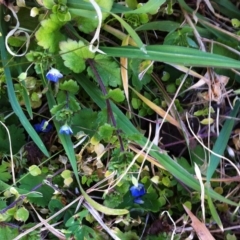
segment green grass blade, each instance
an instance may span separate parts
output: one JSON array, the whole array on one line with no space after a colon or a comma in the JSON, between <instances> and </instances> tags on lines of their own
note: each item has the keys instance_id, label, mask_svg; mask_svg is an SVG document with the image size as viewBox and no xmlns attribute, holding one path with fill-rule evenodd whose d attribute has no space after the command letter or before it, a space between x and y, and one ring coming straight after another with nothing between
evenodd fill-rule
<instances>
[{"instance_id":1,"label":"green grass blade","mask_svg":"<svg viewBox=\"0 0 240 240\"><path fill-rule=\"evenodd\" d=\"M27 90L26 87L25 81L22 81L23 89L22 88L23 93L23 97L24 101L28 114L31 119L33 119L33 114L31 105L31 101Z\"/></svg>"},{"instance_id":2,"label":"green grass blade","mask_svg":"<svg viewBox=\"0 0 240 240\"><path fill-rule=\"evenodd\" d=\"M212 216L214 220L222 231L223 231L223 226L220 218L215 207L208 191L206 193L207 195L208 205Z\"/></svg>"},{"instance_id":3,"label":"green grass blade","mask_svg":"<svg viewBox=\"0 0 240 240\"><path fill-rule=\"evenodd\" d=\"M234 120L232 119L227 119L225 122L223 127L213 147L212 151L222 156L225 150L232 131L234 124ZM220 159L218 156L211 154L210 158L210 162L207 171L207 181L209 182L213 175L218 165L219 165ZM235 105L232 111L231 112L230 117L236 117L237 113L238 115L240 104L240 100L238 100L235 104Z\"/></svg>"},{"instance_id":4,"label":"green grass blade","mask_svg":"<svg viewBox=\"0 0 240 240\"><path fill-rule=\"evenodd\" d=\"M104 52L109 56L118 57L134 58L141 59L146 59L154 61L158 61L168 63L182 65L186 66L205 67L210 67L231 68L235 68L239 69L240 67L239 61L223 56L200 51L200 50L177 46L159 45L151 45L146 47L147 54L146 54L135 47L126 46L118 47L101 47L100 49Z\"/></svg>"},{"instance_id":5,"label":"green grass blade","mask_svg":"<svg viewBox=\"0 0 240 240\"><path fill-rule=\"evenodd\" d=\"M126 22L120 17L119 16L112 13L111 13L121 24L126 30L135 42L140 49L140 50L145 52L145 46L142 41L140 37L138 35L128 23Z\"/></svg>"},{"instance_id":6,"label":"green grass blade","mask_svg":"<svg viewBox=\"0 0 240 240\"><path fill-rule=\"evenodd\" d=\"M149 31L156 30L164 32L172 32L180 28L181 24L173 21L167 20L161 20L163 21L159 21L149 22L140 26L135 29L135 31L146 31L151 30ZM203 37L211 38L213 35L211 32L204 28L196 26L196 28L200 35ZM181 31L183 32L186 31L186 32L189 36L193 36L193 29L188 25L183 26L185 27L181 27Z\"/></svg>"},{"instance_id":7,"label":"green grass blade","mask_svg":"<svg viewBox=\"0 0 240 240\"><path fill-rule=\"evenodd\" d=\"M159 148L155 146L151 152L150 150L150 155L159 161L160 164L167 169L170 173L189 187L199 192L200 192L200 187L199 182L195 179L193 175L192 175L183 168L176 162L166 154L159 153ZM82 75L75 75L75 78L82 87L89 95L94 102L101 108L105 108L106 106L105 100L102 97L102 93L94 84L87 80L87 77ZM117 127L123 131L123 133L130 135L131 134L135 134L139 132L132 124L129 120L120 110L115 104L111 103L112 110L117 117L117 122L118 126ZM232 205L238 206L239 205L227 199L211 189L209 189L209 194L212 198L226 203ZM140 141L136 142L142 146L146 145L145 144L147 139L143 136Z\"/></svg>"},{"instance_id":8,"label":"green grass blade","mask_svg":"<svg viewBox=\"0 0 240 240\"><path fill-rule=\"evenodd\" d=\"M212 0L218 5L215 5L217 12L219 12L219 11L226 16L229 16L231 19L234 18L240 19L240 12L238 8L230 1L222 0ZM214 6L214 3L211 4Z\"/></svg>"},{"instance_id":9,"label":"green grass blade","mask_svg":"<svg viewBox=\"0 0 240 240\"><path fill-rule=\"evenodd\" d=\"M2 24L6 22L3 19L2 7L1 5L0 16L0 31L2 35L0 38L0 47L2 64L4 67L4 72L6 80L8 96L9 97L9 101L15 114L17 115L21 123L32 139L39 148L44 154L45 156L49 156L49 154L46 148L41 139L32 126L25 115L20 106L16 97L14 88L10 71L9 67L7 65L8 60L7 55L5 48L4 35L5 37L3 26Z\"/></svg>"}]
</instances>

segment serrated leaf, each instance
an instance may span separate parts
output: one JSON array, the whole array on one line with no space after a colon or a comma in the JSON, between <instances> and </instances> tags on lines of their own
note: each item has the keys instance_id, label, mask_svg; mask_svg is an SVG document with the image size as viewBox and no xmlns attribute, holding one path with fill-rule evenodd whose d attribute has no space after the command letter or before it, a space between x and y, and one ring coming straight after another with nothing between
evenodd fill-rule
<instances>
[{"instance_id":1,"label":"serrated leaf","mask_svg":"<svg viewBox=\"0 0 240 240\"><path fill-rule=\"evenodd\" d=\"M60 103L62 104L55 105L53 106L51 110L50 110L53 115L54 115L64 107L66 103Z\"/></svg>"},{"instance_id":2,"label":"serrated leaf","mask_svg":"<svg viewBox=\"0 0 240 240\"><path fill-rule=\"evenodd\" d=\"M44 20L41 22L41 26L36 33L36 37L38 44L39 45L53 53L57 51L59 48L59 42L64 40L66 38L65 37L62 33L61 35L60 29L64 24L63 22L59 21L58 17L54 14L51 14L49 19Z\"/></svg>"},{"instance_id":3,"label":"serrated leaf","mask_svg":"<svg viewBox=\"0 0 240 240\"><path fill-rule=\"evenodd\" d=\"M18 228L6 227L4 226L0 228L0 235L2 239L13 239L19 235L19 231Z\"/></svg>"},{"instance_id":4,"label":"serrated leaf","mask_svg":"<svg viewBox=\"0 0 240 240\"><path fill-rule=\"evenodd\" d=\"M119 64L112 60L112 58L107 57L104 55L98 55L94 58L95 66L105 86L109 86L116 87L120 85L121 85L121 80L120 69ZM88 73L91 77L97 81L95 74L92 72L91 68L88 68Z\"/></svg>"},{"instance_id":5,"label":"serrated leaf","mask_svg":"<svg viewBox=\"0 0 240 240\"><path fill-rule=\"evenodd\" d=\"M80 105L78 101L75 97L70 95L69 98L69 103L68 101L69 107L72 111L76 112L80 110Z\"/></svg>"},{"instance_id":6,"label":"serrated leaf","mask_svg":"<svg viewBox=\"0 0 240 240\"><path fill-rule=\"evenodd\" d=\"M14 125L9 125L11 126L7 126L10 133L11 139L11 144L12 150L14 154L18 152L21 147L25 144L25 139L24 130L21 128ZM0 126L0 152L5 153L9 153L10 149L7 132L3 126Z\"/></svg>"},{"instance_id":7,"label":"serrated leaf","mask_svg":"<svg viewBox=\"0 0 240 240\"><path fill-rule=\"evenodd\" d=\"M51 199L51 200L48 205L48 207L52 214L53 214L60 210L64 207L63 203L60 200L56 199ZM57 215L55 219L57 221L61 219L64 214L65 213L61 213Z\"/></svg>"},{"instance_id":8,"label":"serrated leaf","mask_svg":"<svg viewBox=\"0 0 240 240\"><path fill-rule=\"evenodd\" d=\"M113 101L118 102L123 102L125 99L124 93L121 89L117 88L118 89L110 90L106 97L109 98L111 98Z\"/></svg>"},{"instance_id":9,"label":"serrated leaf","mask_svg":"<svg viewBox=\"0 0 240 240\"><path fill-rule=\"evenodd\" d=\"M32 202L37 205L43 207L47 206L49 202L52 197L54 190L48 186L46 185L42 185L41 187L37 189L37 193L38 192L42 193L42 197L37 198L35 197L30 197L28 196L30 195L26 194L29 201ZM36 186L41 183L43 182L47 175L46 174L42 174L37 176L33 176L29 174L20 181L20 186L19 188L30 191L31 190Z\"/></svg>"},{"instance_id":10,"label":"serrated leaf","mask_svg":"<svg viewBox=\"0 0 240 240\"><path fill-rule=\"evenodd\" d=\"M94 57L94 53L90 52L87 45L86 47L82 41L79 41L79 42L69 39L66 41L64 41L60 42L60 52L61 56L64 61L64 65L73 71L73 72L78 73L82 72L85 68L85 59L90 59Z\"/></svg>"},{"instance_id":11,"label":"serrated leaf","mask_svg":"<svg viewBox=\"0 0 240 240\"><path fill-rule=\"evenodd\" d=\"M3 161L2 160L2 164L0 166L0 180L1 180L5 182L7 182L11 177L11 175L8 171L8 169L10 166L7 162Z\"/></svg>"},{"instance_id":12,"label":"serrated leaf","mask_svg":"<svg viewBox=\"0 0 240 240\"><path fill-rule=\"evenodd\" d=\"M69 91L67 92L75 94L79 91L79 87L75 80L69 79L71 80L65 81L64 82L60 84L59 89L66 91Z\"/></svg>"},{"instance_id":13,"label":"serrated leaf","mask_svg":"<svg viewBox=\"0 0 240 240\"><path fill-rule=\"evenodd\" d=\"M104 125L99 128L99 132L98 132L100 136L104 139L110 139L112 136L114 130L114 126L113 128L110 124L106 124Z\"/></svg>"}]
</instances>

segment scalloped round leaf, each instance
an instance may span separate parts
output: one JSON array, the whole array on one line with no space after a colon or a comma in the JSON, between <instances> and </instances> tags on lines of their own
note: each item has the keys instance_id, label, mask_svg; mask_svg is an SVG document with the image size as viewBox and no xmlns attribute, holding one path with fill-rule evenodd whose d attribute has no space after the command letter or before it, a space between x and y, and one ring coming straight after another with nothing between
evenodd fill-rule
<instances>
[{"instance_id":1,"label":"scalloped round leaf","mask_svg":"<svg viewBox=\"0 0 240 240\"><path fill-rule=\"evenodd\" d=\"M20 195L19 194L16 188L12 187L10 187L10 193L16 196Z\"/></svg>"},{"instance_id":2,"label":"scalloped round leaf","mask_svg":"<svg viewBox=\"0 0 240 240\"><path fill-rule=\"evenodd\" d=\"M61 174L61 176L65 179L71 177L72 172L69 170L64 170Z\"/></svg>"},{"instance_id":3,"label":"scalloped round leaf","mask_svg":"<svg viewBox=\"0 0 240 240\"><path fill-rule=\"evenodd\" d=\"M37 176L41 174L41 170L37 165L33 165L29 167L29 171L32 176Z\"/></svg>"},{"instance_id":4,"label":"scalloped round leaf","mask_svg":"<svg viewBox=\"0 0 240 240\"><path fill-rule=\"evenodd\" d=\"M152 177L151 180L153 183L157 184L161 181L159 181L159 176L155 175L157 176Z\"/></svg>"},{"instance_id":5,"label":"scalloped round leaf","mask_svg":"<svg viewBox=\"0 0 240 240\"><path fill-rule=\"evenodd\" d=\"M59 48L59 42L65 40L65 36L59 31L60 29L64 24L64 23L59 21L58 17L54 14L51 14L49 19L44 20L41 22L41 26L38 30L35 35L38 43L38 45L42 46L45 49L47 49L52 53L56 52Z\"/></svg>"},{"instance_id":6,"label":"scalloped round leaf","mask_svg":"<svg viewBox=\"0 0 240 240\"><path fill-rule=\"evenodd\" d=\"M97 28L98 24L98 18L89 18L81 16L77 16L76 20L78 24L78 29L83 32L85 33L89 33L94 31ZM103 11L102 14L102 20L104 21L109 15L109 13L112 8L113 2L115 1L111 0L95 0L96 3L103 9L107 11L108 12ZM92 11L93 16L96 15L97 17L96 11ZM71 10L70 11L71 13ZM73 13L74 15L74 12Z\"/></svg>"},{"instance_id":7,"label":"scalloped round leaf","mask_svg":"<svg viewBox=\"0 0 240 240\"><path fill-rule=\"evenodd\" d=\"M22 72L18 77L19 80L22 81L26 79L27 75L27 73L26 72Z\"/></svg>"},{"instance_id":8,"label":"scalloped round leaf","mask_svg":"<svg viewBox=\"0 0 240 240\"><path fill-rule=\"evenodd\" d=\"M123 102L125 100L125 96L123 91L121 89L117 88L113 90L110 90L106 97L109 98L110 98L114 101L120 103L118 102Z\"/></svg>"},{"instance_id":9,"label":"scalloped round leaf","mask_svg":"<svg viewBox=\"0 0 240 240\"><path fill-rule=\"evenodd\" d=\"M17 221L21 221L23 222L27 221L27 220L29 216L29 212L26 208L22 207L18 209L14 216Z\"/></svg>"},{"instance_id":10,"label":"scalloped round leaf","mask_svg":"<svg viewBox=\"0 0 240 240\"><path fill-rule=\"evenodd\" d=\"M94 53L90 52L87 45L86 47L83 42L84 41L79 41L79 42L69 39L66 41L64 41L60 42L59 46L61 51L60 52L61 56L64 61L64 65L73 71L73 72L78 73L82 72L85 68L85 59L90 59L94 58Z\"/></svg>"},{"instance_id":11,"label":"scalloped round leaf","mask_svg":"<svg viewBox=\"0 0 240 240\"><path fill-rule=\"evenodd\" d=\"M99 156L104 152L105 148L103 144L99 143L100 144L96 144L94 147L94 150L97 155L98 156Z\"/></svg>"},{"instance_id":12,"label":"scalloped round leaf","mask_svg":"<svg viewBox=\"0 0 240 240\"><path fill-rule=\"evenodd\" d=\"M70 92L71 93L76 94L79 90L79 86L76 81L75 81L71 79L67 81L65 81L62 83L60 83L59 89Z\"/></svg>"},{"instance_id":13,"label":"scalloped round leaf","mask_svg":"<svg viewBox=\"0 0 240 240\"><path fill-rule=\"evenodd\" d=\"M71 177L67 177L69 178L64 179L64 185L68 187L70 186L73 181L73 178Z\"/></svg>"},{"instance_id":14,"label":"scalloped round leaf","mask_svg":"<svg viewBox=\"0 0 240 240\"><path fill-rule=\"evenodd\" d=\"M102 138L106 139L110 139L112 136L113 132L115 128L113 127L109 124L106 124L104 125L99 128L99 133Z\"/></svg>"},{"instance_id":15,"label":"scalloped round leaf","mask_svg":"<svg viewBox=\"0 0 240 240\"><path fill-rule=\"evenodd\" d=\"M113 59L107 56L102 54L99 54L94 58L95 66L100 75L105 86L109 86L116 87L121 85L122 83L121 77L119 64L117 62L113 61ZM86 70L88 71L88 75L92 77L97 83L98 81L94 73L93 73L91 68L90 67Z\"/></svg>"},{"instance_id":16,"label":"scalloped round leaf","mask_svg":"<svg viewBox=\"0 0 240 240\"><path fill-rule=\"evenodd\" d=\"M204 125L208 125L213 123L215 121L211 118L207 118L203 119L200 123Z\"/></svg>"},{"instance_id":17,"label":"scalloped round leaf","mask_svg":"<svg viewBox=\"0 0 240 240\"><path fill-rule=\"evenodd\" d=\"M55 5L55 1L53 0L42 0L43 6L48 9L53 9L51 8Z\"/></svg>"}]
</instances>

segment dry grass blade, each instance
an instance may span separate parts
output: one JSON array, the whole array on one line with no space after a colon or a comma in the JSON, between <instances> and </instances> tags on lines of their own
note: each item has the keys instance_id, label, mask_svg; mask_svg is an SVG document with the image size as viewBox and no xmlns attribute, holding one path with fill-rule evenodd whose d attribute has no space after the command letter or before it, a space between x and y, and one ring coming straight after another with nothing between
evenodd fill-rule
<instances>
[{"instance_id":1,"label":"dry grass blade","mask_svg":"<svg viewBox=\"0 0 240 240\"><path fill-rule=\"evenodd\" d=\"M122 58L124 57L120 58L121 68L121 74L123 86L127 102L129 110L129 113L131 113L131 111L129 99L128 81L128 58ZM130 37L128 36L123 40L122 45L123 46L127 46L129 43L129 39Z\"/></svg>"},{"instance_id":2,"label":"dry grass blade","mask_svg":"<svg viewBox=\"0 0 240 240\"><path fill-rule=\"evenodd\" d=\"M164 169L165 171L165 168L155 159L149 155L148 156L145 152L141 152L140 154L140 150L137 148L132 144L130 144L129 147L130 149L138 154L139 154L139 158L141 155L141 157L146 158L146 160L150 161L149 162L157 167L161 168L159 169ZM239 180L240 182L240 179Z\"/></svg>"},{"instance_id":3,"label":"dry grass blade","mask_svg":"<svg viewBox=\"0 0 240 240\"><path fill-rule=\"evenodd\" d=\"M163 118L164 118L169 122L178 128L182 129L181 128L180 124L174 119L174 118L161 108L145 97L132 88L131 88L138 97L147 105L153 110L157 113Z\"/></svg>"},{"instance_id":4,"label":"dry grass blade","mask_svg":"<svg viewBox=\"0 0 240 240\"><path fill-rule=\"evenodd\" d=\"M40 216L31 203L30 204L32 208L36 214L41 223L54 235L59 239L62 240L66 240L66 238L64 234L56 229L52 226L44 219Z\"/></svg>"},{"instance_id":5,"label":"dry grass blade","mask_svg":"<svg viewBox=\"0 0 240 240\"><path fill-rule=\"evenodd\" d=\"M192 222L191 225L193 227L197 234L199 239L202 240L213 240L215 239L211 234L205 225L201 222L199 220L184 204L183 206L184 208L187 213L191 219Z\"/></svg>"},{"instance_id":6,"label":"dry grass blade","mask_svg":"<svg viewBox=\"0 0 240 240\"><path fill-rule=\"evenodd\" d=\"M120 238L116 236L113 232L102 220L102 218L96 210L90 205L86 202L82 205L84 205L86 207L91 214L97 221L108 234L115 240L121 240Z\"/></svg>"}]
</instances>

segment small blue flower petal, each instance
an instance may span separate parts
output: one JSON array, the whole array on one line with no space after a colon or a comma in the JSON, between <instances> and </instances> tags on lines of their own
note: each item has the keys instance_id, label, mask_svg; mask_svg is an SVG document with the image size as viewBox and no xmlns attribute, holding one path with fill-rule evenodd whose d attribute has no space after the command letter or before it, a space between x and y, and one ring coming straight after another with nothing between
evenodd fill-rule
<instances>
[{"instance_id":1,"label":"small blue flower petal","mask_svg":"<svg viewBox=\"0 0 240 240\"><path fill-rule=\"evenodd\" d=\"M58 82L59 79L63 77L63 76L60 72L60 71L54 68L51 68L46 75L46 77L48 80L49 81L54 82L54 83Z\"/></svg>"},{"instance_id":2,"label":"small blue flower petal","mask_svg":"<svg viewBox=\"0 0 240 240\"><path fill-rule=\"evenodd\" d=\"M46 132L44 133L51 131L52 129L52 125L47 122L46 120L42 120L41 123L35 124L33 126L36 131L36 132L40 133L41 132ZM45 126L46 124L46 128Z\"/></svg>"},{"instance_id":3,"label":"small blue flower petal","mask_svg":"<svg viewBox=\"0 0 240 240\"><path fill-rule=\"evenodd\" d=\"M134 203L139 204L144 204L144 201L139 197L140 198L135 198L134 201Z\"/></svg>"},{"instance_id":4,"label":"small blue flower petal","mask_svg":"<svg viewBox=\"0 0 240 240\"><path fill-rule=\"evenodd\" d=\"M73 132L71 128L69 127L71 126L69 126L66 124L61 127L59 132L62 134L71 135Z\"/></svg>"},{"instance_id":5,"label":"small blue flower petal","mask_svg":"<svg viewBox=\"0 0 240 240\"><path fill-rule=\"evenodd\" d=\"M135 198L141 197L142 196L146 194L146 191L143 184L139 183L138 182L138 186L132 186L130 189L131 195Z\"/></svg>"}]
</instances>

